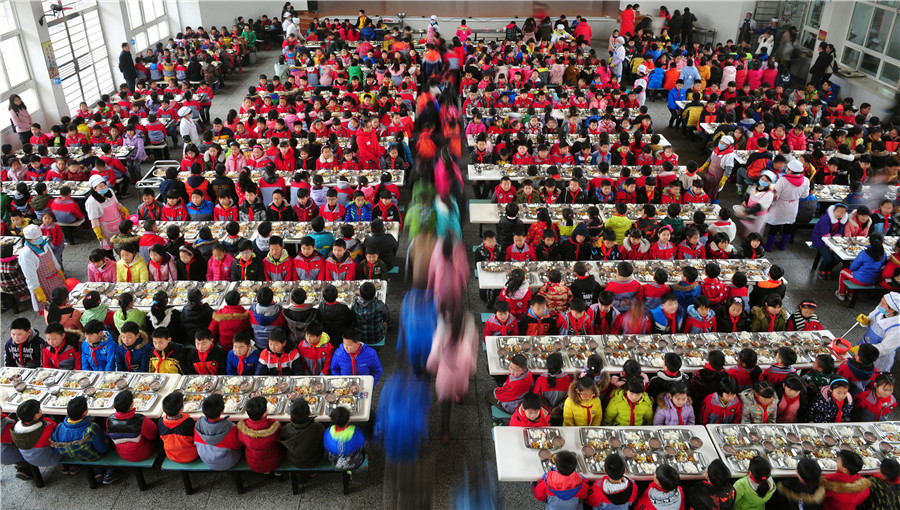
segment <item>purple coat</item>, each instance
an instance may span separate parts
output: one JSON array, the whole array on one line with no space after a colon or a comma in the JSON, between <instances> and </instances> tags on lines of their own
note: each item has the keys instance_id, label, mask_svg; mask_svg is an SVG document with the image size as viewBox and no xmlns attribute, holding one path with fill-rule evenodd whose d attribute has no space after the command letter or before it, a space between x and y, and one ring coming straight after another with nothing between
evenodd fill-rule
<instances>
[{"instance_id":1,"label":"purple coat","mask_svg":"<svg viewBox=\"0 0 900 510\"><path fill-rule=\"evenodd\" d=\"M137 133L133 136L129 136L127 131L123 137L122 146L132 146L136 148L128 158L140 162L148 158L144 148L144 141L141 135Z\"/></svg>"},{"instance_id":2,"label":"purple coat","mask_svg":"<svg viewBox=\"0 0 900 510\"><path fill-rule=\"evenodd\" d=\"M680 414L681 420L679 420L679 410L673 405L669 394L665 393L657 399L658 405L656 412L653 419L653 425L695 425L695 416L693 408L689 400L680 410Z\"/></svg>"},{"instance_id":3,"label":"purple coat","mask_svg":"<svg viewBox=\"0 0 900 510\"><path fill-rule=\"evenodd\" d=\"M812 235L812 243L813 247L822 247L826 246L822 238L826 236L842 237L845 227L850 215L846 214L838 221L834 215L834 211L837 204L830 206L827 210L826 214L822 216L815 226Z\"/></svg>"}]
</instances>

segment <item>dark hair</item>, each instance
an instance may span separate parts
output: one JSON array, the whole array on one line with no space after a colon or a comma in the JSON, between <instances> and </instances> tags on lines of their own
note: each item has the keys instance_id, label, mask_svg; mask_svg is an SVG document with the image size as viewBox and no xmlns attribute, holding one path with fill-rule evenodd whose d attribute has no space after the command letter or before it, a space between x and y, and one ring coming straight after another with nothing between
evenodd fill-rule
<instances>
[{"instance_id":1,"label":"dark hair","mask_svg":"<svg viewBox=\"0 0 900 510\"><path fill-rule=\"evenodd\" d=\"M782 363L785 367L789 367L796 363L797 359L797 353L791 347L783 346L778 348L777 354L780 359Z\"/></svg>"},{"instance_id":2,"label":"dark hair","mask_svg":"<svg viewBox=\"0 0 900 510\"><path fill-rule=\"evenodd\" d=\"M613 453L608 455L604 462L604 470L609 477L614 480L619 480L624 477L626 469L625 461L618 453Z\"/></svg>"},{"instance_id":3,"label":"dark hair","mask_svg":"<svg viewBox=\"0 0 900 510\"><path fill-rule=\"evenodd\" d=\"M750 461L748 470L753 480L759 484L756 489L756 494L761 498L765 497L771 488L769 481L771 474L771 466L768 460L761 456L755 456Z\"/></svg>"},{"instance_id":4,"label":"dark hair","mask_svg":"<svg viewBox=\"0 0 900 510\"><path fill-rule=\"evenodd\" d=\"M567 476L572 474L577 469L577 459L574 453L570 451L565 450L558 453L556 461L557 471L562 475Z\"/></svg>"},{"instance_id":5,"label":"dark hair","mask_svg":"<svg viewBox=\"0 0 900 510\"><path fill-rule=\"evenodd\" d=\"M204 398L201 406L203 414L209 420L221 418L220 417L224 410L225 405L223 396L217 393L213 393Z\"/></svg>"},{"instance_id":6,"label":"dark hair","mask_svg":"<svg viewBox=\"0 0 900 510\"><path fill-rule=\"evenodd\" d=\"M717 488L731 486L731 472L723 460L717 458L711 462L707 467L707 474L711 485Z\"/></svg>"},{"instance_id":7,"label":"dark hair","mask_svg":"<svg viewBox=\"0 0 900 510\"><path fill-rule=\"evenodd\" d=\"M169 394L163 399L162 406L163 411L166 415L171 417L180 414L183 407L183 394L179 392L174 392Z\"/></svg>"},{"instance_id":8,"label":"dark hair","mask_svg":"<svg viewBox=\"0 0 900 510\"><path fill-rule=\"evenodd\" d=\"M76 421L81 420L83 415L88 409L87 401L85 397L81 395L79 395L70 400L67 405L67 415L70 420Z\"/></svg>"},{"instance_id":9,"label":"dark hair","mask_svg":"<svg viewBox=\"0 0 900 510\"><path fill-rule=\"evenodd\" d=\"M669 352L664 355L664 365L666 369L670 372L678 372L681 368L683 366L683 362L681 356L673 352Z\"/></svg>"},{"instance_id":10,"label":"dark hair","mask_svg":"<svg viewBox=\"0 0 900 510\"><path fill-rule=\"evenodd\" d=\"M344 407L340 406L336 406L330 413L330 417L334 426L339 427L345 427L349 424L350 418L350 411Z\"/></svg>"},{"instance_id":11,"label":"dark hair","mask_svg":"<svg viewBox=\"0 0 900 510\"><path fill-rule=\"evenodd\" d=\"M644 387L643 380L638 377L627 378L623 387L627 392L642 394L644 392Z\"/></svg>"},{"instance_id":12,"label":"dark hair","mask_svg":"<svg viewBox=\"0 0 900 510\"><path fill-rule=\"evenodd\" d=\"M716 392L720 395L727 393L732 394L737 394L738 390L738 386L736 381L730 377L726 377L721 379L720 378Z\"/></svg>"},{"instance_id":13,"label":"dark hair","mask_svg":"<svg viewBox=\"0 0 900 510\"><path fill-rule=\"evenodd\" d=\"M16 410L16 414L21 422L26 425L29 425L35 422L35 418L40 411L40 405L38 401L34 399L30 399L20 403Z\"/></svg>"},{"instance_id":14,"label":"dark hair","mask_svg":"<svg viewBox=\"0 0 900 510\"><path fill-rule=\"evenodd\" d=\"M131 391L126 389L126 390L119 392L114 398L113 404L116 412L121 413L126 413L130 411L133 405L134 397Z\"/></svg>"},{"instance_id":15,"label":"dark hair","mask_svg":"<svg viewBox=\"0 0 900 510\"><path fill-rule=\"evenodd\" d=\"M856 475L864 466L862 457L854 451L850 450L839 450L838 456L844 468L848 471L850 475Z\"/></svg>"},{"instance_id":16,"label":"dark hair","mask_svg":"<svg viewBox=\"0 0 900 510\"><path fill-rule=\"evenodd\" d=\"M541 396L533 392L529 392L524 394L522 398L522 404L523 409L539 410L542 406L542 401Z\"/></svg>"},{"instance_id":17,"label":"dark hair","mask_svg":"<svg viewBox=\"0 0 900 510\"><path fill-rule=\"evenodd\" d=\"M724 368L726 360L725 355L722 351L718 350L710 350L707 356L707 360L709 365L714 369L721 372Z\"/></svg>"},{"instance_id":18,"label":"dark hair","mask_svg":"<svg viewBox=\"0 0 900 510\"><path fill-rule=\"evenodd\" d=\"M297 424L301 424L307 421L310 415L310 409L308 404L303 398L298 398L291 403L290 414L291 422Z\"/></svg>"},{"instance_id":19,"label":"dark hair","mask_svg":"<svg viewBox=\"0 0 900 510\"><path fill-rule=\"evenodd\" d=\"M882 461L880 471L883 478L890 483L896 483L900 475L900 464L895 458L887 458Z\"/></svg>"},{"instance_id":20,"label":"dark hair","mask_svg":"<svg viewBox=\"0 0 900 510\"><path fill-rule=\"evenodd\" d=\"M267 401L265 397L261 396L257 396L249 399L246 404L245 410L250 420L256 421L261 419L267 410Z\"/></svg>"},{"instance_id":21,"label":"dark hair","mask_svg":"<svg viewBox=\"0 0 900 510\"><path fill-rule=\"evenodd\" d=\"M510 360L511 364L527 369L527 358L523 354L519 353L514 355Z\"/></svg>"},{"instance_id":22,"label":"dark hair","mask_svg":"<svg viewBox=\"0 0 900 510\"><path fill-rule=\"evenodd\" d=\"M660 489L667 492L675 490L678 486L680 482L680 477L678 471L673 467L667 464L664 464L657 467L655 474L660 486Z\"/></svg>"}]
</instances>

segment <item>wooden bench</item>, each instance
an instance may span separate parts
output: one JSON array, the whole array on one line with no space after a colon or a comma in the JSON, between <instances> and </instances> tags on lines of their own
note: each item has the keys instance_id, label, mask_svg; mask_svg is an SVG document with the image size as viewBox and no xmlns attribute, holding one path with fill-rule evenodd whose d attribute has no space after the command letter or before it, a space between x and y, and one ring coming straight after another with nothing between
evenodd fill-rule
<instances>
[{"instance_id":1,"label":"wooden bench","mask_svg":"<svg viewBox=\"0 0 900 510\"><path fill-rule=\"evenodd\" d=\"M127 461L121 458L113 447L104 457L94 461L81 461L69 459L64 459L61 463L69 465L78 465L88 467L85 470L91 489L96 489L99 485L95 477L91 467L124 469L134 471L140 491L145 491L148 487L144 478L143 473L144 469L152 468L160 456L156 452L143 461L135 462Z\"/></svg>"},{"instance_id":2,"label":"wooden bench","mask_svg":"<svg viewBox=\"0 0 900 510\"><path fill-rule=\"evenodd\" d=\"M367 471L369 463L367 457L359 468L349 471L342 471L335 468L328 460L326 456L317 466L310 468L296 468L286 458L275 471L286 472L290 478L292 494L296 495L303 492L303 484L305 475L313 473L328 472L338 472L342 473L343 492L346 496L350 492L349 487L353 472ZM186 495L191 495L194 491L190 478L190 472L215 472L199 459L189 463L177 463L166 458L160 468L164 471L175 471L180 472ZM232 473L235 479L236 487L239 494L246 493L246 488L241 477L241 473L252 471L243 458L238 464L226 471Z\"/></svg>"},{"instance_id":3,"label":"wooden bench","mask_svg":"<svg viewBox=\"0 0 900 510\"><path fill-rule=\"evenodd\" d=\"M72 223L58 223L62 230L65 238L67 242L71 245L77 244L78 230L84 223L85 219L83 218Z\"/></svg>"}]
</instances>

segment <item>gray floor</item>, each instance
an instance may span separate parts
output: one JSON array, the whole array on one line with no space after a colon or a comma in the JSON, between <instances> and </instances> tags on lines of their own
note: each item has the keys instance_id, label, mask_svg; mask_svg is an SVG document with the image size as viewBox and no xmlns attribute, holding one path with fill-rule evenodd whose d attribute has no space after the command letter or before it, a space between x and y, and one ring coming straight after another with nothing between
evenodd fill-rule
<instances>
[{"instance_id":1,"label":"gray floor","mask_svg":"<svg viewBox=\"0 0 900 510\"><path fill-rule=\"evenodd\" d=\"M133 476L91 492L83 475L64 477L58 468L44 469L47 488L37 489L30 483L16 479L12 468L4 466L0 472L0 507L20 509L65 508L69 510L130 507L136 510L184 505L190 508L336 508L356 509L391 507L396 490L387 488L383 456L377 447L372 451L369 472L355 477L352 495L341 496L340 476L320 475L311 481L302 496L291 496L289 484L247 474L245 485L259 485L245 495L238 495L229 477L207 474L193 476L196 494L189 497L184 495L179 477L169 472L151 471L145 476L152 489L140 494ZM434 508L449 508L455 491L463 488L465 467L472 481L484 480L487 465L495 462L490 413L479 395L495 387L494 380L487 374L485 357L482 353L467 397L462 405L454 405L452 412L452 438L444 444L439 436L439 410L433 405L430 429L433 435L423 449L423 465L416 470L432 489ZM838 282L817 280L810 268L815 254L803 244L810 237L810 230L804 230L786 252L773 252L768 258L784 267L789 281L786 306L792 311L802 299L815 299L819 304L819 316L827 328L838 334L849 328L857 314L869 312L876 304L873 297L861 297L855 310L848 309L833 296ZM261 52L259 65L245 67L242 75L231 76L227 85L214 99L212 115L224 117L229 109L238 107L247 87L256 83L259 74L271 74L277 52ZM651 112L662 132L675 146L682 162L695 158L702 163L695 143L664 127L669 114L663 101L649 102ZM533 498L526 483L499 483L496 492L502 508L542 508ZM85 280L87 255L97 244L92 241L82 241L76 246L68 246L65 253L67 276ZM399 277L391 282L388 305L396 321L403 294L403 284ZM477 279L472 278L467 295L470 311L477 314L485 310L478 297ZM396 364L392 331L388 344L380 353L387 374ZM470 224L463 229L465 245L479 244L478 229ZM6 341L11 314L4 312L0 332ZM22 314L42 329L44 320L29 311ZM731 192L723 196L722 206L729 206L737 200L730 186ZM139 198L135 195L125 203L132 209L138 206ZM859 327L849 336L855 343L863 332ZM407 240L401 239L401 253L405 253Z\"/></svg>"}]
</instances>

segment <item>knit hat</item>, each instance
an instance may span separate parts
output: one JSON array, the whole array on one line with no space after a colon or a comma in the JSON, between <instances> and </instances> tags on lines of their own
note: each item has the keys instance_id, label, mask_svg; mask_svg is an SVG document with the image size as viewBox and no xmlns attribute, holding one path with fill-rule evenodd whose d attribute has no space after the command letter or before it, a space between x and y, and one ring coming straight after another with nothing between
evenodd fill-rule
<instances>
[{"instance_id":1,"label":"knit hat","mask_svg":"<svg viewBox=\"0 0 900 510\"><path fill-rule=\"evenodd\" d=\"M98 174L96 174L91 176L89 180L89 184L91 188L96 188L98 185L106 183L106 179L102 176Z\"/></svg>"},{"instance_id":2,"label":"knit hat","mask_svg":"<svg viewBox=\"0 0 900 510\"><path fill-rule=\"evenodd\" d=\"M796 159L792 159L787 165L788 171L793 174L802 174L804 170L803 165L800 161Z\"/></svg>"},{"instance_id":3,"label":"knit hat","mask_svg":"<svg viewBox=\"0 0 900 510\"><path fill-rule=\"evenodd\" d=\"M39 227L36 225L27 225L23 230L23 237L27 240L33 240L41 238L43 234Z\"/></svg>"}]
</instances>

